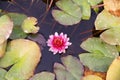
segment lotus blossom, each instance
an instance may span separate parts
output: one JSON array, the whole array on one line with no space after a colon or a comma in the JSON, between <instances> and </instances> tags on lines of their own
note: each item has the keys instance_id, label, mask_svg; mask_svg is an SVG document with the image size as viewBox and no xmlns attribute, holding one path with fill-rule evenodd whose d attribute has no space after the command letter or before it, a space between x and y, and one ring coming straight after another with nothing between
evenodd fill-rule
<instances>
[{"instance_id":1,"label":"lotus blossom","mask_svg":"<svg viewBox=\"0 0 120 80\"><path fill-rule=\"evenodd\" d=\"M70 43L69 41L69 37L68 39L67 34L60 33L60 36L56 31L54 35L50 35L48 41L47 40L47 45L51 48L48 50L54 53L52 54L61 53L65 53L65 51L68 47L69 46L73 43Z\"/></svg>"}]
</instances>

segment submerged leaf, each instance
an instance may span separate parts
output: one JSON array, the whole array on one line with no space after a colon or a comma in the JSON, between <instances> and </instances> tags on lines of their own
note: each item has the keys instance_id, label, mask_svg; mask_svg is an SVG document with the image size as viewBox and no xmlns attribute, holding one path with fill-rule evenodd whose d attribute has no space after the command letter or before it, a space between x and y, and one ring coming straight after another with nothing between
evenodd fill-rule
<instances>
[{"instance_id":1,"label":"submerged leaf","mask_svg":"<svg viewBox=\"0 0 120 80\"><path fill-rule=\"evenodd\" d=\"M27 38L36 42L40 45L41 49L43 49L46 45L46 41L45 37L41 34L31 34L33 35L29 35Z\"/></svg>"},{"instance_id":2,"label":"submerged leaf","mask_svg":"<svg viewBox=\"0 0 120 80\"><path fill-rule=\"evenodd\" d=\"M7 72L5 69L0 68L0 80L6 80L5 77L5 76Z\"/></svg>"},{"instance_id":3,"label":"submerged leaf","mask_svg":"<svg viewBox=\"0 0 120 80\"><path fill-rule=\"evenodd\" d=\"M6 49L7 41L5 41L1 44L0 45L0 57L2 57L5 53Z\"/></svg>"},{"instance_id":4,"label":"submerged leaf","mask_svg":"<svg viewBox=\"0 0 120 80\"><path fill-rule=\"evenodd\" d=\"M0 67L5 68L10 66L13 65L7 73L5 77L6 79L11 80L26 80L30 78L33 74L36 67L40 59L41 55L40 49L38 45L34 42L29 40L23 39L18 39L14 40L10 42L9 43L8 45L6 54L0 59Z\"/></svg>"},{"instance_id":5,"label":"submerged leaf","mask_svg":"<svg viewBox=\"0 0 120 80\"><path fill-rule=\"evenodd\" d=\"M118 35L120 31L119 32L120 28L120 18L110 14L108 11L104 10L97 16L95 23L95 26L97 30L105 30L101 35L100 36L102 40L112 45L120 45L120 41L119 43L120 40L119 35ZM106 30L104 29L108 29Z\"/></svg>"},{"instance_id":6,"label":"submerged leaf","mask_svg":"<svg viewBox=\"0 0 120 80\"><path fill-rule=\"evenodd\" d=\"M25 33L37 33L39 30L39 26L35 26L37 23L37 19L34 17L30 17L26 18L22 24L22 28Z\"/></svg>"},{"instance_id":7,"label":"submerged leaf","mask_svg":"<svg viewBox=\"0 0 120 80\"><path fill-rule=\"evenodd\" d=\"M8 39L12 31L13 27L13 23L10 18L6 15L4 15L0 17L0 44L1 44Z\"/></svg>"},{"instance_id":8,"label":"submerged leaf","mask_svg":"<svg viewBox=\"0 0 120 80\"><path fill-rule=\"evenodd\" d=\"M109 66L113 60L115 58L119 56L119 54L117 50L116 46L110 45L102 41L101 39L97 38L90 38L88 39L81 44L81 47L85 50L91 53L84 54L86 53L83 54L80 54L79 56L82 63L90 69L94 71L106 72Z\"/></svg>"},{"instance_id":9,"label":"submerged leaf","mask_svg":"<svg viewBox=\"0 0 120 80\"><path fill-rule=\"evenodd\" d=\"M42 73L38 73L33 76L30 80L54 80L55 79L55 75L53 73L47 72L40 72Z\"/></svg>"}]
</instances>

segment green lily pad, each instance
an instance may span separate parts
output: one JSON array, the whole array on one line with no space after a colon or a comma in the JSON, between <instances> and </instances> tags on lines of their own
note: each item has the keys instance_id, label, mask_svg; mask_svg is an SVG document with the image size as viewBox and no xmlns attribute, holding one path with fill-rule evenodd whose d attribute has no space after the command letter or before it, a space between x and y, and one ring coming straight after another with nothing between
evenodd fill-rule
<instances>
[{"instance_id":1,"label":"green lily pad","mask_svg":"<svg viewBox=\"0 0 120 80\"><path fill-rule=\"evenodd\" d=\"M62 62L66 68L76 79L76 80L80 80L82 75L83 75L83 67L80 61L75 57L68 55L70 56L64 57L61 58Z\"/></svg>"},{"instance_id":2,"label":"green lily pad","mask_svg":"<svg viewBox=\"0 0 120 80\"><path fill-rule=\"evenodd\" d=\"M28 18L27 17L26 15L18 13L8 13L7 15L13 20L14 26L21 26L22 22L23 24L24 19Z\"/></svg>"},{"instance_id":3,"label":"green lily pad","mask_svg":"<svg viewBox=\"0 0 120 80\"><path fill-rule=\"evenodd\" d=\"M115 58L119 56L119 53L116 46L112 45L110 45L102 41L101 39L93 37L94 38L89 38L81 44L81 48L82 48L87 51L90 53L88 53L80 54L79 57L82 63L89 68L94 71L106 72L109 66L113 60Z\"/></svg>"},{"instance_id":4,"label":"green lily pad","mask_svg":"<svg viewBox=\"0 0 120 80\"><path fill-rule=\"evenodd\" d=\"M81 11L81 10L79 6L74 3L70 0L60 0L56 2L56 6L62 10L64 12L72 16L77 18L81 18L81 13L80 15Z\"/></svg>"},{"instance_id":5,"label":"green lily pad","mask_svg":"<svg viewBox=\"0 0 120 80\"><path fill-rule=\"evenodd\" d=\"M6 80L5 77L5 76L7 72L5 69L0 68L0 80Z\"/></svg>"},{"instance_id":6,"label":"green lily pad","mask_svg":"<svg viewBox=\"0 0 120 80\"><path fill-rule=\"evenodd\" d=\"M57 2L56 5L62 10L54 10L53 9L52 14L55 20L59 22L60 24L65 25L73 25L79 23L81 20L81 16L82 16L80 7L78 6L70 0L61 0Z\"/></svg>"},{"instance_id":7,"label":"green lily pad","mask_svg":"<svg viewBox=\"0 0 120 80\"><path fill-rule=\"evenodd\" d=\"M27 37L27 35L22 29L20 26L14 26L12 33L10 37L10 39L14 39L25 38Z\"/></svg>"},{"instance_id":8,"label":"green lily pad","mask_svg":"<svg viewBox=\"0 0 120 80\"><path fill-rule=\"evenodd\" d=\"M103 0L88 0L88 2L90 5L91 6L95 8L92 9L97 13L98 13L99 9L98 7L94 7L94 6L97 6L98 4L103 2Z\"/></svg>"},{"instance_id":9,"label":"green lily pad","mask_svg":"<svg viewBox=\"0 0 120 80\"><path fill-rule=\"evenodd\" d=\"M11 18L14 24L13 30L11 36L10 34L10 39L16 39L20 38L24 38L28 35L22 30L22 26L21 28L23 21L28 17L26 15L17 13L8 13L7 15Z\"/></svg>"},{"instance_id":10,"label":"green lily pad","mask_svg":"<svg viewBox=\"0 0 120 80\"><path fill-rule=\"evenodd\" d=\"M26 18L22 24L22 28L25 33L34 33L34 34L38 32L39 30L39 26L35 26L37 23L37 19L34 17L30 17Z\"/></svg>"},{"instance_id":11,"label":"green lily pad","mask_svg":"<svg viewBox=\"0 0 120 80\"><path fill-rule=\"evenodd\" d=\"M88 67L89 67L90 70L101 72L106 72L108 69L110 65L114 59L114 58L107 57L103 56L101 56L98 54L97 53L95 54L91 53L93 54L87 53L83 53L85 54L80 54L79 57L81 61L83 64L84 65Z\"/></svg>"},{"instance_id":12,"label":"green lily pad","mask_svg":"<svg viewBox=\"0 0 120 80\"><path fill-rule=\"evenodd\" d=\"M104 0L88 0L89 4L92 6L94 6L102 2Z\"/></svg>"},{"instance_id":13,"label":"green lily pad","mask_svg":"<svg viewBox=\"0 0 120 80\"><path fill-rule=\"evenodd\" d=\"M110 14L110 13L105 10L103 10L97 17L97 18L95 22L95 26L97 30L105 30L101 35L100 36L101 39L107 43L113 45L120 45L120 37L119 39L120 36L118 35L120 31L119 32L120 28L120 18ZM106 30L104 29L108 29Z\"/></svg>"},{"instance_id":14,"label":"green lily pad","mask_svg":"<svg viewBox=\"0 0 120 80\"><path fill-rule=\"evenodd\" d=\"M91 53L96 53L100 54L100 53L105 56L108 57L114 58L120 55L119 54L119 53L116 47L117 46L110 45L102 41L101 39L93 37L94 38L88 38L86 41L82 42L81 46L80 44L81 48L82 48L87 51Z\"/></svg>"},{"instance_id":15,"label":"green lily pad","mask_svg":"<svg viewBox=\"0 0 120 80\"><path fill-rule=\"evenodd\" d=\"M63 65L58 63L55 63L54 66L54 71L56 75L56 79L59 80L76 80L76 79L71 73L67 71Z\"/></svg>"},{"instance_id":16,"label":"green lily pad","mask_svg":"<svg viewBox=\"0 0 120 80\"><path fill-rule=\"evenodd\" d=\"M81 19L77 18L74 17L62 11L58 10L54 10L53 9L52 14L56 21L57 21L61 24L66 25L71 25L79 23Z\"/></svg>"},{"instance_id":17,"label":"green lily pad","mask_svg":"<svg viewBox=\"0 0 120 80\"><path fill-rule=\"evenodd\" d=\"M54 80L55 79L55 75L53 73L47 72L40 72L42 73L38 73L33 76L30 80ZM47 76L47 77L46 78L46 76Z\"/></svg>"},{"instance_id":18,"label":"green lily pad","mask_svg":"<svg viewBox=\"0 0 120 80\"><path fill-rule=\"evenodd\" d=\"M7 50L5 54L0 60L0 67L5 68L10 67L8 66L12 66L8 72L6 73L5 78L9 80L26 80L30 78L32 76L33 76L34 71L37 65L40 60L41 54L39 46L34 42L26 39L15 39L17 40L13 40L10 42L8 44Z\"/></svg>"},{"instance_id":19,"label":"green lily pad","mask_svg":"<svg viewBox=\"0 0 120 80\"><path fill-rule=\"evenodd\" d=\"M10 18L6 15L4 15L0 17L0 34L1 32L0 37L0 44L1 44L8 39L10 35L12 32L13 27L13 23Z\"/></svg>"},{"instance_id":20,"label":"green lily pad","mask_svg":"<svg viewBox=\"0 0 120 80\"><path fill-rule=\"evenodd\" d=\"M3 56L5 53L6 49L7 41L5 41L1 44L0 45L0 57L4 57Z\"/></svg>"},{"instance_id":21,"label":"green lily pad","mask_svg":"<svg viewBox=\"0 0 120 80\"><path fill-rule=\"evenodd\" d=\"M81 7L82 15L82 19L89 20L91 15L91 9L90 5L87 0L72 0L72 1Z\"/></svg>"},{"instance_id":22,"label":"green lily pad","mask_svg":"<svg viewBox=\"0 0 120 80\"><path fill-rule=\"evenodd\" d=\"M79 59L77 59L77 58L70 55L66 56L61 58L63 65L58 63L55 63L54 67L54 71L56 75L57 80L80 80L82 78L84 70L83 71L83 67Z\"/></svg>"}]
</instances>

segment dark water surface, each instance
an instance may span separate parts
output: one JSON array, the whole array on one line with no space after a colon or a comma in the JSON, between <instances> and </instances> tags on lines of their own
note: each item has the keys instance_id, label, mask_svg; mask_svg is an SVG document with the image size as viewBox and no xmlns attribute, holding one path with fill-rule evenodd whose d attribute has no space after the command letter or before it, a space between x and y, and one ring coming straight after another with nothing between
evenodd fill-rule
<instances>
[{"instance_id":1,"label":"dark water surface","mask_svg":"<svg viewBox=\"0 0 120 80\"><path fill-rule=\"evenodd\" d=\"M65 54L70 54L74 56L79 56L77 55L81 53L82 52L84 51L80 48L80 45L83 40L89 38L87 37L92 37L92 33L91 30L92 30L94 26L94 22L96 17L96 13L92 12L91 15L91 16L90 20L86 21L83 21L83 19L80 23L73 26L65 26L61 25L54 20L51 14L51 10L55 8L56 7L52 7L47 14L45 13L47 4L41 0L14 0L14 3L9 3L5 1L0 0L0 9L6 10L6 11L10 12L14 12L23 13L27 15L28 16L33 16L37 18L38 20L38 25L40 26L40 30L39 33L40 33L44 36L46 40L48 39L50 34L54 34L56 32L60 32L58 33L62 32L66 34L70 37L70 42L72 42L72 45L70 46ZM60 62L60 57L64 55L58 55L60 54L54 55L53 56L52 52L49 52L49 47L46 46L42 51L42 57L41 61L38 66L36 70L36 73L44 70L47 71L52 71L53 67L53 64L56 62ZM87 33L85 32L88 31ZM45 1L47 0L43 0Z\"/></svg>"}]
</instances>

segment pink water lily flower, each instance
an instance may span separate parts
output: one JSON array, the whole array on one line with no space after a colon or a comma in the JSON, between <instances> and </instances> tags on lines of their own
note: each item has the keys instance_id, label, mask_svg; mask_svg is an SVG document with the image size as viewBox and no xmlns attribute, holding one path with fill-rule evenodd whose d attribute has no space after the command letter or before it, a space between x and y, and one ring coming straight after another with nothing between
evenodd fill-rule
<instances>
[{"instance_id":1,"label":"pink water lily flower","mask_svg":"<svg viewBox=\"0 0 120 80\"><path fill-rule=\"evenodd\" d=\"M68 47L69 46L73 43L70 43L69 41L69 37L68 39L67 34L60 33L60 36L56 31L54 35L50 35L48 41L47 40L47 45L51 48L48 50L54 53L52 54L61 53L65 53L65 51Z\"/></svg>"}]
</instances>

